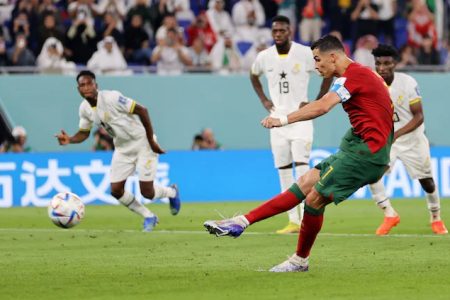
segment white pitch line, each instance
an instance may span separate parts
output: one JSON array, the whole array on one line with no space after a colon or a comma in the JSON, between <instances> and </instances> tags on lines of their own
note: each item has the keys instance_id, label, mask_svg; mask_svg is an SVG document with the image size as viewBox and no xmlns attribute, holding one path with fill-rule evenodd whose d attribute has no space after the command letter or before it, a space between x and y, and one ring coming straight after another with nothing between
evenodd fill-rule
<instances>
[{"instance_id":1,"label":"white pitch line","mask_svg":"<svg viewBox=\"0 0 450 300\"><path fill-rule=\"evenodd\" d=\"M35 232L50 233L87 233L85 234L94 233L137 233L148 234L150 233L143 233L139 230L119 229L115 230L111 229L62 229L54 228L56 229L44 228L0 228L0 232L10 232L31 233ZM445 238L449 236L426 234L391 234L383 237L379 237L374 234L342 233L325 233L327 232L318 234L321 236L340 237L365 237L388 238L392 237L399 238ZM206 229L205 231L197 230L199 231L181 230L157 230L157 229L150 234L207 234ZM269 235L284 236L296 236L296 234L289 234L283 235L267 232L245 232L244 235Z\"/></svg>"}]
</instances>

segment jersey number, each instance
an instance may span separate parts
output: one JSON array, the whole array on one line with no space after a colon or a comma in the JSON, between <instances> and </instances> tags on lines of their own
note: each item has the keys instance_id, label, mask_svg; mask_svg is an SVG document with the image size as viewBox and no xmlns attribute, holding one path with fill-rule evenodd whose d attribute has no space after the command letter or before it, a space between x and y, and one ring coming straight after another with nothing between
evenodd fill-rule
<instances>
[{"instance_id":1,"label":"jersey number","mask_svg":"<svg viewBox=\"0 0 450 300\"><path fill-rule=\"evenodd\" d=\"M289 82L287 81L282 81L284 82L279 82L279 88L280 94L285 94L289 93Z\"/></svg>"},{"instance_id":2,"label":"jersey number","mask_svg":"<svg viewBox=\"0 0 450 300\"><path fill-rule=\"evenodd\" d=\"M113 129L109 124L102 122L101 123L102 127L106 130L111 137L115 137L115 133Z\"/></svg>"}]
</instances>

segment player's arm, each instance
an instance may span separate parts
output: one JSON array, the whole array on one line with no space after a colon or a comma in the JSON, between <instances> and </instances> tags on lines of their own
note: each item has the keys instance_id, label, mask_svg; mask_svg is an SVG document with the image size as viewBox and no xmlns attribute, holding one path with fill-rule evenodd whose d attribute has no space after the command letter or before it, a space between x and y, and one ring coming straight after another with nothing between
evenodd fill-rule
<instances>
[{"instance_id":1,"label":"player's arm","mask_svg":"<svg viewBox=\"0 0 450 300\"><path fill-rule=\"evenodd\" d=\"M263 119L261 123L264 127L269 128L284 126L288 124L297 122L302 121L310 120L318 117L327 113L336 105L341 102L341 99L336 92L327 92L323 97L318 100L314 101L294 112L293 112L282 118L277 118L267 117Z\"/></svg>"},{"instance_id":2,"label":"player's arm","mask_svg":"<svg viewBox=\"0 0 450 300\"><path fill-rule=\"evenodd\" d=\"M135 105L130 112L131 113L138 115L146 131L146 135L151 148L153 152L160 154L166 153L165 152L153 138L154 134L149 114L147 109L143 106L137 103L135 103Z\"/></svg>"},{"instance_id":3,"label":"player's arm","mask_svg":"<svg viewBox=\"0 0 450 300\"><path fill-rule=\"evenodd\" d=\"M70 136L63 130L62 129L60 133L55 135L56 139L57 138L60 145L76 144L84 141L88 138L90 134L90 130L79 130L75 135L71 136Z\"/></svg>"},{"instance_id":4,"label":"player's arm","mask_svg":"<svg viewBox=\"0 0 450 300\"><path fill-rule=\"evenodd\" d=\"M253 88L258 96L262 104L266 110L270 112L272 110L273 106L273 102L268 99L264 92L263 87L260 80L258 75L256 75L251 72L250 73L250 78Z\"/></svg>"},{"instance_id":5,"label":"player's arm","mask_svg":"<svg viewBox=\"0 0 450 300\"><path fill-rule=\"evenodd\" d=\"M404 126L396 131L395 130L394 136L394 140L400 137L401 136L411 132L417 128L423 123L424 119L422 105L419 97L417 99L412 101L410 104L410 109L413 116L413 118Z\"/></svg>"}]
</instances>

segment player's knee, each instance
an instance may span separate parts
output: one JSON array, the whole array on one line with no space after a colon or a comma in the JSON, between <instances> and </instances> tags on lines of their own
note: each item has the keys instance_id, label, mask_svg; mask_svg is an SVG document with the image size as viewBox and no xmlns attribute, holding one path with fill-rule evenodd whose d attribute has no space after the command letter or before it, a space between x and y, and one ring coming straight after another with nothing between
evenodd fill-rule
<instances>
[{"instance_id":1,"label":"player's knee","mask_svg":"<svg viewBox=\"0 0 450 300\"><path fill-rule=\"evenodd\" d=\"M311 190L317 181L316 178L315 174L310 170L305 174L299 177L298 182L298 184L303 193L307 194L310 193Z\"/></svg>"},{"instance_id":2,"label":"player's knee","mask_svg":"<svg viewBox=\"0 0 450 300\"><path fill-rule=\"evenodd\" d=\"M124 189L120 187L116 187L112 186L111 189L111 194L114 198L119 199L123 196L124 192Z\"/></svg>"},{"instance_id":3,"label":"player's knee","mask_svg":"<svg viewBox=\"0 0 450 300\"><path fill-rule=\"evenodd\" d=\"M155 192L153 186L149 187L147 187L143 189L141 187L141 192L142 196L148 199L153 199L155 195Z\"/></svg>"},{"instance_id":4,"label":"player's knee","mask_svg":"<svg viewBox=\"0 0 450 300\"><path fill-rule=\"evenodd\" d=\"M322 209L331 202L331 201L323 196L313 187L312 187L310 192L308 194L305 201L305 204L314 209L318 210Z\"/></svg>"},{"instance_id":5,"label":"player's knee","mask_svg":"<svg viewBox=\"0 0 450 300\"><path fill-rule=\"evenodd\" d=\"M433 193L435 190L435 184L433 179L431 178L426 178L424 179L420 179L419 182L420 182L422 187L426 193Z\"/></svg>"}]
</instances>

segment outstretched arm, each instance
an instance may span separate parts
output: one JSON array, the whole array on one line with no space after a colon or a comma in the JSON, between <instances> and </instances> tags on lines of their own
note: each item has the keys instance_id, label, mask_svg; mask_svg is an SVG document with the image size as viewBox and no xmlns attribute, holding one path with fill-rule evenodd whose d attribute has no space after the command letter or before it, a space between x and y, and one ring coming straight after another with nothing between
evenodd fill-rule
<instances>
[{"instance_id":1,"label":"outstretched arm","mask_svg":"<svg viewBox=\"0 0 450 300\"><path fill-rule=\"evenodd\" d=\"M272 110L273 106L273 102L268 99L264 92L262 85L260 81L259 76L250 73L250 78L253 88L258 96L262 104L266 110L270 112Z\"/></svg>"},{"instance_id":2,"label":"outstretched arm","mask_svg":"<svg viewBox=\"0 0 450 300\"><path fill-rule=\"evenodd\" d=\"M310 120L318 117L329 112L335 105L341 102L340 97L334 92L329 92L317 101L312 102L296 111L291 113L288 115L281 118L277 118L267 117L260 122L264 127L269 128L284 126L288 124L300 121Z\"/></svg>"},{"instance_id":3,"label":"outstretched arm","mask_svg":"<svg viewBox=\"0 0 450 300\"><path fill-rule=\"evenodd\" d=\"M138 115L146 131L146 135L152 151L158 154L164 154L165 152L154 139L153 136L154 134L150 118L148 111L145 107L141 105L136 103L135 107L132 113Z\"/></svg>"},{"instance_id":4,"label":"outstretched arm","mask_svg":"<svg viewBox=\"0 0 450 300\"><path fill-rule=\"evenodd\" d=\"M84 141L89 137L90 133L90 131L79 130L75 135L71 136L70 136L63 130L62 129L60 133L55 135L56 139L57 138L60 145L75 144L80 143Z\"/></svg>"},{"instance_id":5,"label":"outstretched arm","mask_svg":"<svg viewBox=\"0 0 450 300\"><path fill-rule=\"evenodd\" d=\"M411 132L417 128L423 123L424 119L423 111L422 106L420 101L410 105L410 109L412 114L413 114L413 118L404 126L396 131L395 130L394 137L394 141L401 136Z\"/></svg>"}]
</instances>

